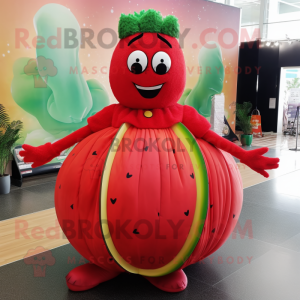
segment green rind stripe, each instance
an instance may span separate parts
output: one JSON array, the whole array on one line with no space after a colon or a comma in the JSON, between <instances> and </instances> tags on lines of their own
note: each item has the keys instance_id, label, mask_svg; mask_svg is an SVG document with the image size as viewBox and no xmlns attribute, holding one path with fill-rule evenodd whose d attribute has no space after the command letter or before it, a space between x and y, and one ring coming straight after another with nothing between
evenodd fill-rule
<instances>
[{"instance_id":1,"label":"green rind stripe","mask_svg":"<svg viewBox=\"0 0 300 300\"><path fill-rule=\"evenodd\" d=\"M197 190L197 200L195 212L194 218L193 222L198 219L198 224L196 234L192 236L193 241L191 244L191 246L186 254L186 259L190 256L198 243L201 236L205 220L207 215L209 199L209 184L206 166L202 153L198 144L196 140L189 130L181 123L178 123L171 128L176 134L184 145L187 150L190 149L190 157L192 162L195 175ZM198 217L196 214L198 211Z\"/></svg>"}]
</instances>

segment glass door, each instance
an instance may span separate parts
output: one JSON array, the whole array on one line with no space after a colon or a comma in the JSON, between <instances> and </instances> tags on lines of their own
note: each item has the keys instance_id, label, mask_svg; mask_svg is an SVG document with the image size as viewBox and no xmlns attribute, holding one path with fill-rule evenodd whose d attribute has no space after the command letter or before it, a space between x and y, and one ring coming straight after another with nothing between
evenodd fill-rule
<instances>
[{"instance_id":1,"label":"glass door","mask_svg":"<svg viewBox=\"0 0 300 300\"><path fill-rule=\"evenodd\" d=\"M278 134L281 132L285 134L290 133L296 129L295 119L297 108L297 106L300 106L300 67L284 67L281 68L279 100L278 114L277 129Z\"/></svg>"}]
</instances>

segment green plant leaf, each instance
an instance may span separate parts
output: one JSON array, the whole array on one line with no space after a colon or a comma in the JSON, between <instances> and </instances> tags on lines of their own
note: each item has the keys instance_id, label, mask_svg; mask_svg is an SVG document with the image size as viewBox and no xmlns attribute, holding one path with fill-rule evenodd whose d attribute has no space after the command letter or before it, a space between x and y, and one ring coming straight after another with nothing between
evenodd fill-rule
<instances>
[{"instance_id":1,"label":"green plant leaf","mask_svg":"<svg viewBox=\"0 0 300 300\"><path fill-rule=\"evenodd\" d=\"M23 123L20 121L13 121L9 124L9 118L5 110L4 106L0 104L0 124L2 129L0 132L0 176L3 176L5 172L10 156L12 149L17 141L20 137L20 132L23 128Z\"/></svg>"},{"instance_id":2,"label":"green plant leaf","mask_svg":"<svg viewBox=\"0 0 300 300\"><path fill-rule=\"evenodd\" d=\"M252 105L251 102L245 102L241 104L237 103L236 105L236 109L235 113L237 118L236 120L236 124L241 128L244 134L251 134L252 132L252 126L250 122L251 118L252 117L248 115L250 114L252 109Z\"/></svg>"},{"instance_id":3,"label":"green plant leaf","mask_svg":"<svg viewBox=\"0 0 300 300\"><path fill-rule=\"evenodd\" d=\"M9 117L6 111L4 106L1 103L0 105L0 128L4 128L4 129L8 126L9 122Z\"/></svg>"}]
</instances>

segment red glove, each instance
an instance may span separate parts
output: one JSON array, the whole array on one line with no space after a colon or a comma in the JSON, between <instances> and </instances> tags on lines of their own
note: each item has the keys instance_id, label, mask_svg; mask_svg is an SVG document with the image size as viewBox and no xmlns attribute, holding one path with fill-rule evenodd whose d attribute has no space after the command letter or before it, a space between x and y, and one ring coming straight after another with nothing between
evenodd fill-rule
<instances>
[{"instance_id":1,"label":"red glove","mask_svg":"<svg viewBox=\"0 0 300 300\"><path fill-rule=\"evenodd\" d=\"M251 168L253 170L267 178L269 177L269 174L264 170L269 170L278 168L279 166L279 158L271 158L263 156L262 155L269 151L267 147L264 147L262 148L246 151L242 154L240 158L240 162L245 164Z\"/></svg>"},{"instance_id":2,"label":"red glove","mask_svg":"<svg viewBox=\"0 0 300 300\"><path fill-rule=\"evenodd\" d=\"M24 162L33 162L32 167L33 168L40 166L49 162L54 158L59 155L62 151L69 148L82 140L86 137L93 133L88 125L79 129L65 137L59 140L52 144L51 143L47 143L41 146L35 147L25 144L22 146L24 150L19 152L20 156L24 156Z\"/></svg>"},{"instance_id":3,"label":"red glove","mask_svg":"<svg viewBox=\"0 0 300 300\"><path fill-rule=\"evenodd\" d=\"M25 150L19 152L19 155L24 157L24 162L29 163L33 162L32 167L33 168L43 165L49 162L54 158L60 154L60 152L55 151L54 148L51 143L46 143L46 144L36 147L35 147L25 144L21 147Z\"/></svg>"},{"instance_id":4,"label":"red glove","mask_svg":"<svg viewBox=\"0 0 300 300\"><path fill-rule=\"evenodd\" d=\"M279 164L279 158L271 158L263 156L269 149L266 147L261 148L247 151L233 143L220 136L214 132L210 130L203 136L205 140L219 148L229 153L240 160L240 161L248 166L268 179L269 175L265 170L275 169L279 167L278 162Z\"/></svg>"}]
</instances>

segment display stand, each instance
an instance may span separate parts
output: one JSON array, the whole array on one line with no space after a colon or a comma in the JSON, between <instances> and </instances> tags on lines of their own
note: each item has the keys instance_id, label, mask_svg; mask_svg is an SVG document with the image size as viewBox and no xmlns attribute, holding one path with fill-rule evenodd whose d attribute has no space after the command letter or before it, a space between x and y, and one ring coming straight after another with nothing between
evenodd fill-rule
<instances>
[{"instance_id":1,"label":"display stand","mask_svg":"<svg viewBox=\"0 0 300 300\"><path fill-rule=\"evenodd\" d=\"M297 148L298 140L298 134L299 118L299 112L300 106L297 106L296 117L295 115L295 120L297 120L296 131L296 145L294 149L290 149L288 150L294 151L298 151L298 146Z\"/></svg>"},{"instance_id":2,"label":"display stand","mask_svg":"<svg viewBox=\"0 0 300 300\"><path fill-rule=\"evenodd\" d=\"M227 135L223 135L223 137L232 142L239 140L237 136L232 130L225 116L224 117L224 124L227 125L228 131L229 131Z\"/></svg>"},{"instance_id":3,"label":"display stand","mask_svg":"<svg viewBox=\"0 0 300 300\"><path fill-rule=\"evenodd\" d=\"M22 150L22 146L16 146L13 150L12 172L11 180L11 184L20 187L22 186L23 178L44 173L57 172L60 168L63 162L45 164L45 165L35 168L31 168L31 164L25 163L23 161L22 157L19 156L19 151Z\"/></svg>"}]
</instances>

